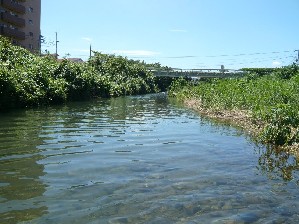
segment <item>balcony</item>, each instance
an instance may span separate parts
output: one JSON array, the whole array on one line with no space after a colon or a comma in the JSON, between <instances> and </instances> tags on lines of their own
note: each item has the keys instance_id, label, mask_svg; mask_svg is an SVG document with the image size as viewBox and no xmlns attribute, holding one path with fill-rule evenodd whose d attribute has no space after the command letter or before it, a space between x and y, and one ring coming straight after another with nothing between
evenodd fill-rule
<instances>
[{"instance_id":1,"label":"balcony","mask_svg":"<svg viewBox=\"0 0 299 224\"><path fill-rule=\"evenodd\" d=\"M6 27L1 27L0 32L1 35L9 37L20 40L25 40L25 33L17 30Z\"/></svg>"},{"instance_id":2,"label":"balcony","mask_svg":"<svg viewBox=\"0 0 299 224\"><path fill-rule=\"evenodd\" d=\"M3 12L2 11L1 16L2 21L6 22L7 23L12 24L19 27L24 27L25 25L25 20L21 18L19 18L10 14L11 13Z\"/></svg>"},{"instance_id":3,"label":"balcony","mask_svg":"<svg viewBox=\"0 0 299 224\"><path fill-rule=\"evenodd\" d=\"M10 0L1 0L1 5L5 8L14 12L22 14L25 14L26 10L25 6L19 4Z\"/></svg>"}]
</instances>

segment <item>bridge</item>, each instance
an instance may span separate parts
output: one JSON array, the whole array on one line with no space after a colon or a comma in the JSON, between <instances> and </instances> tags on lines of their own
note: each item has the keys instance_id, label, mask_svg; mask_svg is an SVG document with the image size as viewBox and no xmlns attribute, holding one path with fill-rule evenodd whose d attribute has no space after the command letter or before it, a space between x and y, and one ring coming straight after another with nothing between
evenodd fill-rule
<instances>
[{"instance_id":1,"label":"bridge","mask_svg":"<svg viewBox=\"0 0 299 224\"><path fill-rule=\"evenodd\" d=\"M205 78L234 78L241 77L245 75L245 72L241 70L229 69L224 69L224 65L223 67L222 65L220 69L181 69L177 68L159 69L154 69L156 68L149 69L155 76L166 77L188 77L196 79Z\"/></svg>"}]
</instances>

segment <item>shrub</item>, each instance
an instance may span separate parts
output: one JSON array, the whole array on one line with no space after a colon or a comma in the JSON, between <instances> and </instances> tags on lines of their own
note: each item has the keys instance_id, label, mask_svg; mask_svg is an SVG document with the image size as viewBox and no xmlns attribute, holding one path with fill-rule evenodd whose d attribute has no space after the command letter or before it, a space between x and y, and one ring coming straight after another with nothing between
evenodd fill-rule
<instances>
[{"instance_id":1,"label":"shrub","mask_svg":"<svg viewBox=\"0 0 299 224\"><path fill-rule=\"evenodd\" d=\"M258 124L263 124L264 127L258 138L263 142L278 145L291 145L299 142L299 75L298 73L299 69L298 65L293 64L279 69L253 69L246 77L237 79L212 79L208 82L200 82L197 86L188 85L185 83L173 82L171 89L171 94L184 99L189 97L193 97L200 99L202 106L216 111L227 110L245 110L252 115L253 123Z\"/></svg>"},{"instance_id":2,"label":"shrub","mask_svg":"<svg viewBox=\"0 0 299 224\"><path fill-rule=\"evenodd\" d=\"M95 56L90 59L87 63L76 63L66 60L58 61L54 58L50 56L40 57L32 54L28 51L22 48L11 45L8 39L0 36L0 110L17 106L32 106L65 102L67 100L79 100L94 97L108 97L124 95L152 93L158 91L158 86L155 78L151 72L147 69L147 64L122 57L113 55L108 55L95 52Z\"/></svg>"}]
</instances>

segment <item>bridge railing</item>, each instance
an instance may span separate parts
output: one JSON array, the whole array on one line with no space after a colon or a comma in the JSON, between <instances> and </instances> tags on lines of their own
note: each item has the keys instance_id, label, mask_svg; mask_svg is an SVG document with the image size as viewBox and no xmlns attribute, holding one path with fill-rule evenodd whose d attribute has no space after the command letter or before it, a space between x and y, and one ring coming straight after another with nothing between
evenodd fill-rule
<instances>
[{"instance_id":1,"label":"bridge railing","mask_svg":"<svg viewBox=\"0 0 299 224\"><path fill-rule=\"evenodd\" d=\"M172 68L170 69L149 69L153 74L157 76L180 77L185 77L198 78L209 77L213 78L213 77L217 78L236 77L240 77L244 75L244 71L240 70L230 69L223 69L225 68L219 69L188 69Z\"/></svg>"}]
</instances>

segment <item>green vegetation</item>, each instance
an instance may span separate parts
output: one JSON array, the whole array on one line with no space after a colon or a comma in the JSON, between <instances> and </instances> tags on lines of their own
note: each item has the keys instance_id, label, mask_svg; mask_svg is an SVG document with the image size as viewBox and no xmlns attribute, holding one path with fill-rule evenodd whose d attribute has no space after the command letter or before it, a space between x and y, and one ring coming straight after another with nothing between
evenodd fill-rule
<instances>
[{"instance_id":1,"label":"green vegetation","mask_svg":"<svg viewBox=\"0 0 299 224\"><path fill-rule=\"evenodd\" d=\"M95 54L88 62L82 63L76 63L66 60L58 61L50 55L43 57L36 56L24 49L10 44L10 41L0 35L0 111L16 107L24 107L62 103L68 100L79 100L97 97L112 97L116 96L127 95L151 93L159 91L164 91L166 87L161 78L157 78L146 68L151 67L161 67L160 64L145 64L144 62L129 60L126 58L113 55L108 55L95 52Z\"/></svg>"},{"instance_id":2,"label":"green vegetation","mask_svg":"<svg viewBox=\"0 0 299 224\"><path fill-rule=\"evenodd\" d=\"M279 146L289 146L298 147L299 143L299 66L294 64L289 66L277 69L243 69L248 72L246 77L235 79L213 79L200 82L196 86L181 80L174 82L171 88L170 95L175 96L180 99L185 101L196 100L198 109L205 111L212 111L214 114L226 111L239 111L249 116L251 125L256 127L258 138L261 142ZM238 118L234 121L238 124ZM245 127L250 129L252 127Z\"/></svg>"},{"instance_id":3,"label":"green vegetation","mask_svg":"<svg viewBox=\"0 0 299 224\"><path fill-rule=\"evenodd\" d=\"M0 111L16 107L24 107L62 103L68 100L79 100L97 97L111 97L125 95L143 94L164 91L169 87L170 83L174 81L171 87L170 95L185 100L196 99L202 109L216 112L227 111L245 111L250 117L251 125L258 127L258 135L261 142L282 146L299 146L299 66L294 64L280 69L242 69L248 73L246 77L235 79L208 79L195 85L185 79L177 79L161 77L157 78L147 68L161 68L161 64L148 64L113 55L108 55L95 52L94 56L86 63L75 63L65 59L60 61L50 56L40 57L32 54L20 47L12 46L8 40L0 36Z\"/></svg>"}]
</instances>

